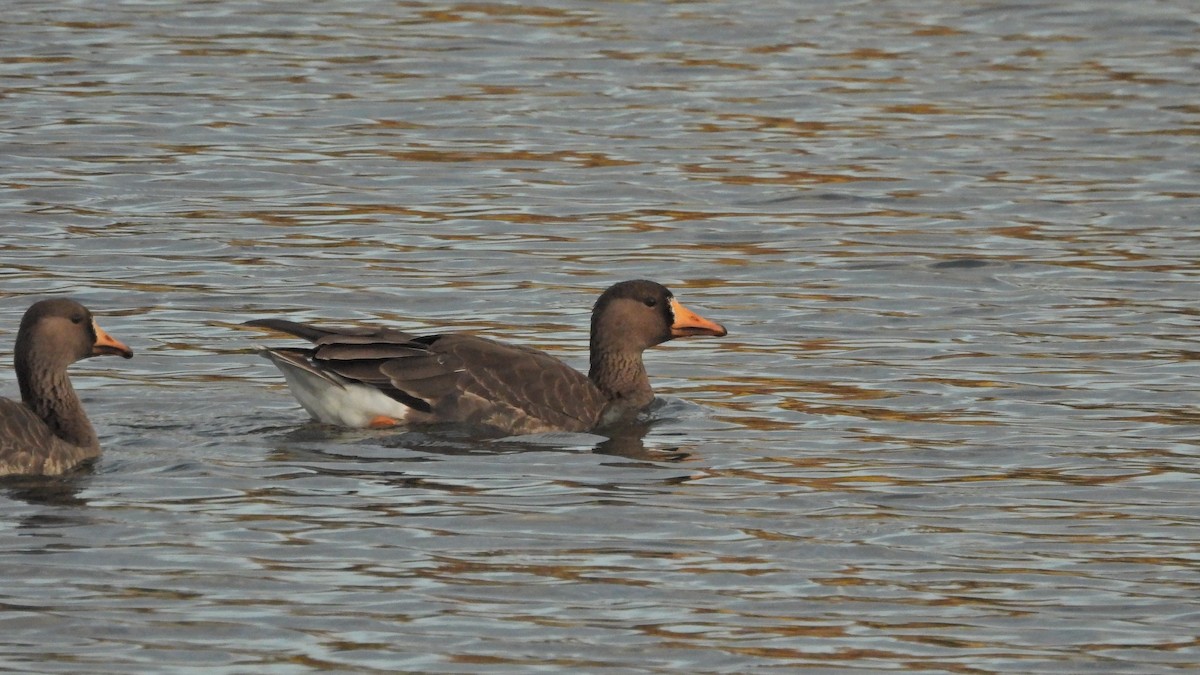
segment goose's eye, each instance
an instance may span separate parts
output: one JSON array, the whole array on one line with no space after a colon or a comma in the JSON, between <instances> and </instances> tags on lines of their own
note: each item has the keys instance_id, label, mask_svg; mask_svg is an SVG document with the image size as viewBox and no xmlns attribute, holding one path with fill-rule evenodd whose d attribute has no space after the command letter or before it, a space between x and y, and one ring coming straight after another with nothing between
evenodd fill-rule
<instances>
[{"instance_id":1,"label":"goose's eye","mask_svg":"<svg viewBox=\"0 0 1200 675\"><path fill-rule=\"evenodd\" d=\"M657 304L657 300L652 297L648 297L643 300L643 303L648 307L654 308Z\"/></svg>"},{"instance_id":2,"label":"goose's eye","mask_svg":"<svg viewBox=\"0 0 1200 675\"><path fill-rule=\"evenodd\" d=\"M72 315L70 320L75 324L79 324L83 322L84 318L82 315L76 314Z\"/></svg>"}]
</instances>

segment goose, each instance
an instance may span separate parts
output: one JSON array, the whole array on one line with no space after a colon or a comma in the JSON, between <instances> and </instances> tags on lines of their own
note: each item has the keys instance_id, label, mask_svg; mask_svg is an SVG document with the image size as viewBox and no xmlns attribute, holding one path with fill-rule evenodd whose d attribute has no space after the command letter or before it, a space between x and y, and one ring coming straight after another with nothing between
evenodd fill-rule
<instances>
[{"instance_id":1,"label":"goose","mask_svg":"<svg viewBox=\"0 0 1200 675\"><path fill-rule=\"evenodd\" d=\"M99 440L67 375L67 367L77 361L97 355L118 355L127 359L133 357L130 348L110 336L96 324L89 310L77 302L63 298L40 300L30 306L22 318L16 339L14 363L22 401L0 398L0 475L62 475L100 454Z\"/></svg>"},{"instance_id":2,"label":"goose","mask_svg":"<svg viewBox=\"0 0 1200 675\"><path fill-rule=\"evenodd\" d=\"M419 336L388 327L328 328L273 318L251 320L244 325L276 330L314 343L310 348L268 348L260 352L281 370L291 392L311 417L322 423L353 428L385 428L401 425L451 423L487 428L514 435L559 431L587 431L620 421L647 407L655 398L642 359L643 350L678 337L727 335L726 328L684 307L665 286L649 280L629 280L612 285L597 299L591 314L590 369L586 376L544 351L464 333L450 333Z\"/></svg>"}]
</instances>

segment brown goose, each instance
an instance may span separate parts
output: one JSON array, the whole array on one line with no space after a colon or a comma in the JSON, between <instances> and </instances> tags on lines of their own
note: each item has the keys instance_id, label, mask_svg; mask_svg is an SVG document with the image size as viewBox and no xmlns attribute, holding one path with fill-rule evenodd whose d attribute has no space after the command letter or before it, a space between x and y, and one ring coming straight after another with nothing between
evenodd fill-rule
<instances>
[{"instance_id":1,"label":"brown goose","mask_svg":"<svg viewBox=\"0 0 1200 675\"><path fill-rule=\"evenodd\" d=\"M17 335L14 358L22 402L0 398L0 475L60 475L100 453L98 439L67 376L67 367L74 362L96 355L113 354L129 359L133 353L127 346L108 335L95 323L89 310L75 301L64 299L46 299L33 304L24 315Z\"/></svg>"},{"instance_id":2,"label":"brown goose","mask_svg":"<svg viewBox=\"0 0 1200 675\"><path fill-rule=\"evenodd\" d=\"M267 349L262 353L280 368L294 396L315 420L347 427L387 427L396 425L448 422L488 427L510 434L525 434L549 431L583 431L602 426L649 405L655 398L642 361L643 350L677 337L707 335L723 337L727 329L683 307L666 287L649 280L619 282L605 291L596 302L591 318L590 369L587 377L543 351L466 334L413 335L390 328L324 328L277 319L250 320L246 325L275 329L314 342L314 347Z\"/></svg>"}]
</instances>

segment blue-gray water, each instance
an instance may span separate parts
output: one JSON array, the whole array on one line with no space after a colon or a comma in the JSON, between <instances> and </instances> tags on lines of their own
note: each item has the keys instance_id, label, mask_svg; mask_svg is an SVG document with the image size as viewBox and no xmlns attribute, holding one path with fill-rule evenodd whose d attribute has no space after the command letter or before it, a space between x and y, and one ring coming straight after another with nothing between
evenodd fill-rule
<instances>
[{"instance_id":1,"label":"blue-gray water","mask_svg":"<svg viewBox=\"0 0 1200 675\"><path fill-rule=\"evenodd\" d=\"M94 358L72 369L106 449L95 470L68 481L4 483L0 498L0 671L61 673L552 672L788 672L803 668L972 673L1164 672L1200 669L1199 233L1200 13L1192 2L791 2L369 2L48 3L14 0L0 16L0 345L6 362L22 311L43 295L72 294L138 353L133 361ZM286 341L238 326L253 317L386 322L412 331L471 330L548 349L582 367L589 305L608 283L640 276L668 283L684 303L731 328L729 338L674 342L647 355L662 402L647 426L610 441L581 434L488 442L450 431L341 432L310 425L256 347ZM17 395L7 366L0 390Z\"/></svg>"}]
</instances>

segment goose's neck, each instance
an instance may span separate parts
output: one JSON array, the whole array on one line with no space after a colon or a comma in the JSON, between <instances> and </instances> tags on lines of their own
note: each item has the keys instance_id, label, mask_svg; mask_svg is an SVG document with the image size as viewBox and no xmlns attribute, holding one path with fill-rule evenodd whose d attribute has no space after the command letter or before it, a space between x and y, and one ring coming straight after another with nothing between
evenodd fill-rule
<instances>
[{"instance_id":1,"label":"goose's neck","mask_svg":"<svg viewBox=\"0 0 1200 675\"><path fill-rule=\"evenodd\" d=\"M45 422L47 426L56 436L71 444L84 447L98 447L98 438L83 409L82 403L76 393L64 368L35 368L29 363L18 362L16 369L23 402Z\"/></svg>"},{"instance_id":2,"label":"goose's neck","mask_svg":"<svg viewBox=\"0 0 1200 675\"><path fill-rule=\"evenodd\" d=\"M641 353L618 352L599 349L595 343L592 347L589 378L612 403L633 408L640 408L648 405L653 401L654 395L643 362Z\"/></svg>"}]
</instances>

